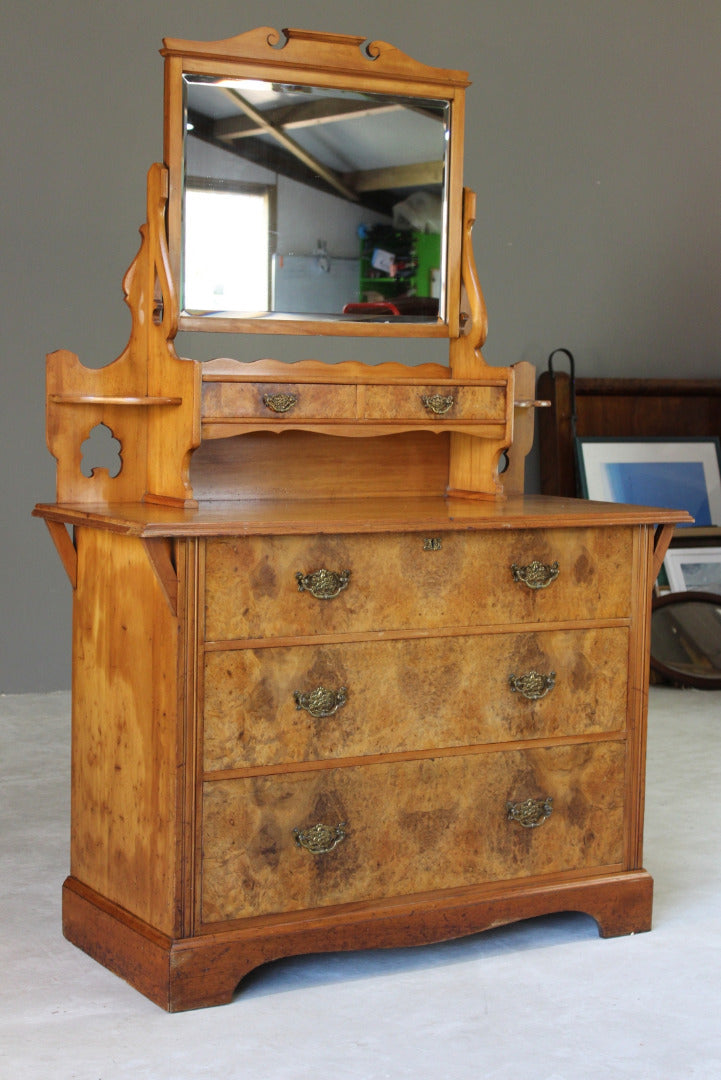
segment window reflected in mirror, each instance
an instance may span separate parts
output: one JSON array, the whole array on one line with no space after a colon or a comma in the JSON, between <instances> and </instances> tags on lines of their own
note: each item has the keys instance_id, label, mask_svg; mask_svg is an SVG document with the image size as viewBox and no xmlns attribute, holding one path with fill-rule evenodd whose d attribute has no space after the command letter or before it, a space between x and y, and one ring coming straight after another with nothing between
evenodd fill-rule
<instances>
[{"instance_id":1,"label":"window reflected in mirror","mask_svg":"<svg viewBox=\"0 0 721 1080\"><path fill-rule=\"evenodd\" d=\"M437 322L446 318L445 285L449 105L446 101L185 74L184 79L184 160L181 298L183 314L208 316L287 315L356 320Z\"/></svg>"},{"instance_id":2,"label":"window reflected in mirror","mask_svg":"<svg viewBox=\"0 0 721 1080\"><path fill-rule=\"evenodd\" d=\"M208 184L205 179L187 176L185 188L185 305L191 310L208 312L217 309L267 311L270 303L270 253L271 219L270 208L275 191L272 186L248 185L231 181Z\"/></svg>"}]
</instances>

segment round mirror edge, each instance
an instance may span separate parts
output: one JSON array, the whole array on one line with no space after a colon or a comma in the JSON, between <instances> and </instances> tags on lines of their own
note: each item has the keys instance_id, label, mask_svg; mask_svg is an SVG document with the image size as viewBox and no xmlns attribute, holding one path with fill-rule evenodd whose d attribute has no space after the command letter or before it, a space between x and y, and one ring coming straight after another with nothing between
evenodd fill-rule
<instances>
[{"instance_id":1,"label":"round mirror edge","mask_svg":"<svg viewBox=\"0 0 721 1080\"><path fill-rule=\"evenodd\" d=\"M721 594L692 590L665 593L654 598L652 603L650 669L679 686L708 690L721 689L721 674L709 676L698 675L679 670L655 657L653 651L653 617L656 612L665 610L666 608L687 603L706 603L721 609Z\"/></svg>"}]
</instances>

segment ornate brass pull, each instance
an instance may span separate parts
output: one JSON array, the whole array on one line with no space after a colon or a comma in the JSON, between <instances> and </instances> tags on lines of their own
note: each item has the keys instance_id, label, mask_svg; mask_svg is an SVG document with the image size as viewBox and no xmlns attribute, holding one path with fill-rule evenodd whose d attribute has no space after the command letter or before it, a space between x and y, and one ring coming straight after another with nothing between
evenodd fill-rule
<instances>
[{"instance_id":1,"label":"ornate brass pull","mask_svg":"<svg viewBox=\"0 0 721 1080\"><path fill-rule=\"evenodd\" d=\"M309 574L304 574L300 571L296 573L296 578L299 592L308 591L316 598L325 600L333 598L346 588L350 580L351 570L336 572L322 568Z\"/></svg>"},{"instance_id":2,"label":"ornate brass pull","mask_svg":"<svg viewBox=\"0 0 721 1080\"><path fill-rule=\"evenodd\" d=\"M511 568L514 581L521 582L529 588L534 590L546 588L559 576L559 565L557 561L550 564L545 564L535 559L529 564L522 566L512 563Z\"/></svg>"},{"instance_id":3,"label":"ornate brass pull","mask_svg":"<svg viewBox=\"0 0 721 1080\"><path fill-rule=\"evenodd\" d=\"M270 395L264 395L263 400L264 405L272 411L276 413L285 413L291 410L297 403L297 398L295 395L286 393L278 393Z\"/></svg>"},{"instance_id":4,"label":"ornate brass pull","mask_svg":"<svg viewBox=\"0 0 721 1080\"><path fill-rule=\"evenodd\" d=\"M345 831L346 823L342 822L334 827L319 823L304 830L297 828L293 829L296 846L304 848L314 855L326 854L332 850L345 839L346 835Z\"/></svg>"},{"instance_id":5,"label":"ornate brass pull","mask_svg":"<svg viewBox=\"0 0 721 1080\"><path fill-rule=\"evenodd\" d=\"M530 670L521 676L509 675L509 684L512 692L519 692L527 699L533 701L538 700L546 696L555 687L555 672L551 672L545 675L534 670Z\"/></svg>"},{"instance_id":6,"label":"ornate brass pull","mask_svg":"<svg viewBox=\"0 0 721 1080\"><path fill-rule=\"evenodd\" d=\"M421 395L421 401L424 407L435 414L440 415L447 413L452 408L455 403L455 398L451 395L446 395L435 394L433 395Z\"/></svg>"},{"instance_id":7,"label":"ornate brass pull","mask_svg":"<svg viewBox=\"0 0 721 1080\"><path fill-rule=\"evenodd\" d=\"M507 820L515 822L526 828L534 828L539 826L551 816L553 808L553 800L551 796L540 798L530 798L517 803L507 802L506 806L507 814Z\"/></svg>"},{"instance_id":8,"label":"ornate brass pull","mask_svg":"<svg viewBox=\"0 0 721 1080\"><path fill-rule=\"evenodd\" d=\"M325 718L334 714L347 702L347 687L341 687L337 690L328 689L320 685L311 692L294 691L294 698L297 711L305 710L315 718Z\"/></svg>"}]
</instances>

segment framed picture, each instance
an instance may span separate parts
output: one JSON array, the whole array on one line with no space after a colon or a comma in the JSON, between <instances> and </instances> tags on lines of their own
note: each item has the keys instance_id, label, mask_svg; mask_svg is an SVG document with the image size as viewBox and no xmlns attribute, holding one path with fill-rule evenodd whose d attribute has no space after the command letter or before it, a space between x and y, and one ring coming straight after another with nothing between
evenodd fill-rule
<instances>
[{"instance_id":1,"label":"framed picture","mask_svg":"<svg viewBox=\"0 0 721 1080\"><path fill-rule=\"evenodd\" d=\"M629 438L577 437L576 447L581 493L587 499L686 510L694 517L694 526L721 526L721 446L718 438Z\"/></svg>"},{"instance_id":2,"label":"framed picture","mask_svg":"<svg viewBox=\"0 0 721 1080\"><path fill-rule=\"evenodd\" d=\"M671 592L695 590L716 594L721 598L721 547L674 547L669 550L664 560L664 564Z\"/></svg>"}]
</instances>

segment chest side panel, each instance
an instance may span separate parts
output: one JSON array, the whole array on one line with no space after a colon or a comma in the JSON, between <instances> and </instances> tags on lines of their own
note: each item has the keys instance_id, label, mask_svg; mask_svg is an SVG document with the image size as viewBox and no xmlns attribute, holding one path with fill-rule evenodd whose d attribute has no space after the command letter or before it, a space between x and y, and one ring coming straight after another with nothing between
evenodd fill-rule
<instances>
[{"instance_id":1,"label":"chest side panel","mask_svg":"<svg viewBox=\"0 0 721 1080\"><path fill-rule=\"evenodd\" d=\"M178 664L179 620L173 616L140 541L93 528L77 530L78 582L74 604L72 799L72 841L71 874L82 882L165 933L175 932L178 918L178 859L180 784L178 734Z\"/></svg>"}]
</instances>

